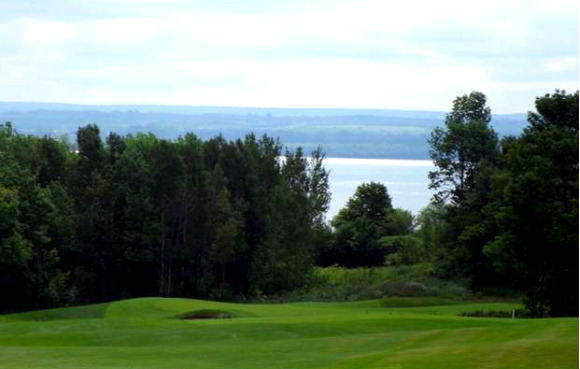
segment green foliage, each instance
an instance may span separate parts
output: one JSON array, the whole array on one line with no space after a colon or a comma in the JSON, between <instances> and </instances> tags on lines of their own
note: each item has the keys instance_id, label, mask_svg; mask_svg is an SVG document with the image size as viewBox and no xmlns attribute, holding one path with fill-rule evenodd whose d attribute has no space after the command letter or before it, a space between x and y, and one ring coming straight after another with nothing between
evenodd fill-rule
<instances>
[{"instance_id":1,"label":"green foliage","mask_svg":"<svg viewBox=\"0 0 580 369\"><path fill-rule=\"evenodd\" d=\"M530 113L530 126L518 139L505 141L502 170L494 178L495 201L487 208L488 217L497 224L497 232L494 239L485 246L485 253L493 259L495 267L510 279L518 289L524 293L526 305L533 316L557 316L578 315L578 172L578 93L567 95L561 90L552 95L547 95L536 100L537 114Z\"/></svg>"},{"instance_id":2,"label":"green foliage","mask_svg":"<svg viewBox=\"0 0 580 369\"><path fill-rule=\"evenodd\" d=\"M386 296L402 296L406 297L415 296L465 297L471 295L466 288L455 282L441 280L434 275L434 269L432 264L417 264L413 265L405 265L384 267L358 268L347 268L334 266L323 268L315 267L310 274L308 283L305 287L284 296L284 299L306 301L348 301L374 299Z\"/></svg>"},{"instance_id":3,"label":"green foliage","mask_svg":"<svg viewBox=\"0 0 580 369\"><path fill-rule=\"evenodd\" d=\"M66 200L59 196L57 181L62 171L51 179L40 168L47 164L41 160L48 158L55 166L55 174L64 169L59 154L58 144L47 144L47 138L39 139L22 136L15 132L10 124L0 125L0 172L0 286L5 296L0 301L0 310L15 310L29 307L54 306L59 303L67 288L67 274L59 270L60 249L66 248L68 239L66 222L62 222L62 209L67 206ZM42 178L42 183L38 183L38 178Z\"/></svg>"},{"instance_id":4,"label":"green foliage","mask_svg":"<svg viewBox=\"0 0 580 369\"><path fill-rule=\"evenodd\" d=\"M308 174L309 182L308 195L310 206L311 216L316 226L320 227L324 227L325 213L328 211L331 197L329 190L329 174L324 165L325 154L319 145L311 154L311 156L308 167Z\"/></svg>"},{"instance_id":5,"label":"green foliage","mask_svg":"<svg viewBox=\"0 0 580 369\"><path fill-rule=\"evenodd\" d=\"M568 131L578 132L578 118L579 114L578 93L568 94L563 90L555 90L554 94L545 94L544 96L536 98L535 104L537 113L531 112L528 115L528 122L533 129L539 131L550 126L558 127Z\"/></svg>"},{"instance_id":6,"label":"green foliage","mask_svg":"<svg viewBox=\"0 0 580 369\"><path fill-rule=\"evenodd\" d=\"M371 182L360 185L344 207L330 223L334 228L334 233L326 236L326 244L318 247L318 259L319 265L326 266L334 264L350 267L388 265L412 264L430 261L432 253L424 247L423 240L415 235L415 219L409 211L392 207L391 200L386 187L380 183Z\"/></svg>"},{"instance_id":7,"label":"green foliage","mask_svg":"<svg viewBox=\"0 0 580 369\"><path fill-rule=\"evenodd\" d=\"M381 244L387 249L388 253L385 260L385 265L410 265L422 263L430 261L430 255L427 248L425 248L423 243L420 238L412 235L405 235L403 236L388 236L381 239Z\"/></svg>"},{"instance_id":8,"label":"green foliage","mask_svg":"<svg viewBox=\"0 0 580 369\"><path fill-rule=\"evenodd\" d=\"M420 238L427 253L434 257L447 249L442 246L445 245L448 226L447 217L448 208L442 202L436 202L430 204L422 210L417 217L417 228L416 235Z\"/></svg>"},{"instance_id":9,"label":"green foliage","mask_svg":"<svg viewBox=\"0 0 580 369\"><path fill-rule=\"evenodd\" d=\"M497 170L497 163L499 155L497 134L490 126L491 110L486 105L486 96L478 91L454 99L452 111L447 115L444 127L435 129L429 142L431 146L431 155L437 170L428 174L431 181L430 188L438 191L433 200L443 204L433 205L419 222L425 223L425 230L420 232L427 244L437 255L436 260L442 273L451 278L468 278L472 290L480 291L486 287L504 283L493 269L491 260L483 252L483 247L493 236L493 225L483 220L483 210L490 201L491 185L491 178ZM433 241L438 242L437 249L433 250ZM434 221L438 216L440 221Z\"/></svg>"},{"instance_id":10,"label":"green foliage","mask_svg":"<svg viewBox=\"0 0 580 369\"><path fill-rule=\"evenodd\" d=\"M403 209L397 208L393 208L388 211L386 215L386 219L383 225L383 230L384 234L389 235L409 235L414 232L415 224L415 220L411 212Z\"/></svg>"},{"instance_id":11,"label":"green foliage","mask_svg":"<svg viewBox=\"0 0 580 369\"><path fill-rule=\"evenodd\" d=\"M253 285L258 293L268 295L295 289L304 283L309 270L313 263L313 252L312 248L313 236L313 225L317 224L318 215L312 212L312 188L308 185L311 179L308 175L308 162L300 149L293 153L287 151L281 170L281 181L272 193L272 202L270 206L274 206L277 210L270 208L268 214L269 231L263 241L258 247L253 265L254 277Z\"/></svg>"},{"instance_id":12,"label":"green foliage","mask_svg":"<svg viewBox=\"0 0 580 369\"><path fill-rule=\"evenodd\" d=\"M224 290L226 282L226 265L231 262L236 254L244 252L244 243L242 237L242 218L241 213L232 208L230 192L222 185L215 186L219 191L216 197L212 215L215 226L213 237L211 243L211 256L217 265L217 274L221 276L218 285L217 298L224 299ZM214 173L217 181L224 181L223 174L218 169Z\"/></svg>"},{"instance_id":13,"label":"green foliage","mask_svg":"<svg viewBox=\"0 0 580 369\"><path fill-rule=\"evenodd\" d=\"M0 284L6 295L0 304L0 310L50 307L147 295L212 297L218 299L229 299L261 293L274 294L296 288L303 284L313 263L313 241L318 230L324 228L324 213L329 206L328 175L323 163L324 155L321 149L315 150L309 162L300 149L287 153L284 163L279 160L281 144L266 136L259 139L250 134L243 140L229 142L220 136L205 142L190 133L174 141L161 139L152 134L138 134L125 137L111 132L103 143L97 124L78 128L76 147L49 137L37 138L20 134L7 124L0 127Z\"/></svg>"},{"instance_id":14,"label":"green foliage","mask_svg":"<svg viewBox=\"0 0 580 369\"><path fill-rule=\"evenodd\" d=\"M37 173L37 179L39 184L44 187L48 186L51 182L60 181L62 182L66 177L67 173L68 149L64 144L55 140L45 136L36 142L36 161L35 165Z\"/></svg>"},{"instance_id":15,"label":"green foliage","mask_svg":"<svg viewBox=\"0 0 580 369\"><path fill-rule=\"evenodd\" d=\"M352 267L363 266L374 266L383 264L385 255L378 240L385 235L385 224L388 215L392 210L391 198L388 194L386 186L380 183L370 182L358 186L354 194L348 201L346 205L335 217L331 223L335 230L335 245L332 251L335 255L331 262L337 262L341 265Z\"/></svg>"},{"instance_id":16,"label":"green foliage","mask_svg":"<svg viewBox=\"0 0 580 369\"><path fill-rule=\"evenodd\" d=\"M438 273L455 278L462 276L468 279L473 291L516 289L523 294L526 307L532 316L578 316L578 288L578 92L570 94L558 90L554 93L536 99L537 113L529 113L529 126L520 137L508 137L501 141L501 151L496 151L493 131L486 127L488 113L483 95L472 95L456 99L453 111L448 115L445 128L434 131L431 142L433 158L439 170L431 174L432 188L441 188L439 195L451 195L451 203L432 205L418 217L419 229L417 233L427 248L435 251Z\"/></svg>"},{"instance_id":17,"label":"green foliage","mask_svg":"<svg viewBox=\"0 0 580 369\"><path fill-rule=\"evenodd\" d=\"M488 126L491 119L491 110L486 105L486 96L480 92L471 92L470 94L456 98L453 103L453 110L447 115L444 127L437 127L432 133L429 142L431 147L430 156L438 170L428 174L431 181L429 188L438 190L436 198L440 200L451 198L455 203L463 201L467 191L474 187L476 177L481 159L494 159L498 152L498 143L497 134Z\"/></svg>"},{"instance_id":18,"label":"green foliage","mask_svg":"<svg viewBox=\"0 0 580 369\"><path fill-rule=\"evenodd\" d=\"M366 218L375 223L381 223L389 210L392 209L392 201L385 185L375 182L365 183L357 187L355 193L348 201L345 207L339 213L335 222L345 221L349 221L360 218Z\"/></svg>"}]
</instances>

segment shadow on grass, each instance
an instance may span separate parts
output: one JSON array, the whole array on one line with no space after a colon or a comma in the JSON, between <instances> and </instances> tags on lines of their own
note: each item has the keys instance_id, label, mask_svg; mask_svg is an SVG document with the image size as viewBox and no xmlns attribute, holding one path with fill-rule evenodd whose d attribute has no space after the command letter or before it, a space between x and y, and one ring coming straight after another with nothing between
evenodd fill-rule
<instances>
[{"instance_id":1,"label":"shadow on grass","mask_svg":"<svg viewBox=\"0 0 580 369\"><path fill-rule=\"evenodd\" d=\"M11 321L47 321L62 320L85 319L103 319L110 303L102 303L100 304L95 304L76 307L59 308L55 309L34 311L22 313L10 314L0 316L0 320Z\"/></svg>"}]
</instances>

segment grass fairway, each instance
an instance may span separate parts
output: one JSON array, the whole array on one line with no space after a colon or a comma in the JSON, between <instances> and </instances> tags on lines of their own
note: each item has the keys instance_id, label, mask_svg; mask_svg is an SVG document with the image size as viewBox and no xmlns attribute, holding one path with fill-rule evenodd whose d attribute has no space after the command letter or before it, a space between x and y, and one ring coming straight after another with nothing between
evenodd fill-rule
<instances>
[{"instance_id":1,"label":"grass fairway","mask_svg":"<svg viewBox=\"0 0 580 369\"><path fill-rule=\"evenodd\" d=\"M438 305L432 300L427 301L425 307L405 307L401 301L395 302L396 307L381 307L379 301L348 303L301 303L270 305L245 305L181 299L143 298L89 306L0 316L0 369L25 368L126 368L159 369L212 368L231 369L288 368L418 368L422 369L451 368L578 368L578 319L552 319L536 320L518 319L470 318L456 316L459 311L491 309L498 310L519 307L512 304L454 304ZM180 320L176 317L202 311L228 312L233 318L223 319Z\"/></svg>"}]
</instances>

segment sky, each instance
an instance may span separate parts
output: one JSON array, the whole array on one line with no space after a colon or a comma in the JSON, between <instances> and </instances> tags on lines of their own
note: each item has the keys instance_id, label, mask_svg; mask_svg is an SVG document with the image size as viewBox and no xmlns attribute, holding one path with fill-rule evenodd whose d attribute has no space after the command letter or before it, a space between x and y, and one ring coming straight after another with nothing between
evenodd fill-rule
<instances>
[{"instance_id":1,"label":"sky","mask_svg":"<svg viewBox=\"0 0 580 369\"><path fill-rule=\"evenodd\" d=\"M375 108L449 111L454 97L476 90L485 93L493 113L522 113L533 109L534 98L561 88L573 93L579 87L579 12L577 0L488 0L484 1L408 0L402 1L368 0L344 1L310 0L275 1L271 0L214 1L161 0L0 0L0 101L32 101L98 104L156 104L271 107Z\"/></svg>"}]
</instances>

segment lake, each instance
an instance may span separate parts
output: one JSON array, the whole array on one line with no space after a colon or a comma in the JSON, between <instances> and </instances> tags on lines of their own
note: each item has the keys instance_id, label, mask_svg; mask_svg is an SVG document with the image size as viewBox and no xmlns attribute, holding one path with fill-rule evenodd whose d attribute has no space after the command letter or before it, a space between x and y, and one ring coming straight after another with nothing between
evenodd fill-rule
<instances>
[{"instance_id":1,"label":"lake","mask_svg":"<svg viewBox=\"0 0 580 369\"><path fill-rule=\"evenodd\" d=\"M328 221L333 218L346 203L349 197L353 195L356 189L360 184L371 181L383 183L387 188L388 192L392 199L393 206L409 210L415 215L428 204L433 192L428 189L428 172L435 169L431 160L409 160L375 159L328 158L324 161L326 167L330 172L330 189L332 197L327 217Z\"/></svg>"}]
</instances>

